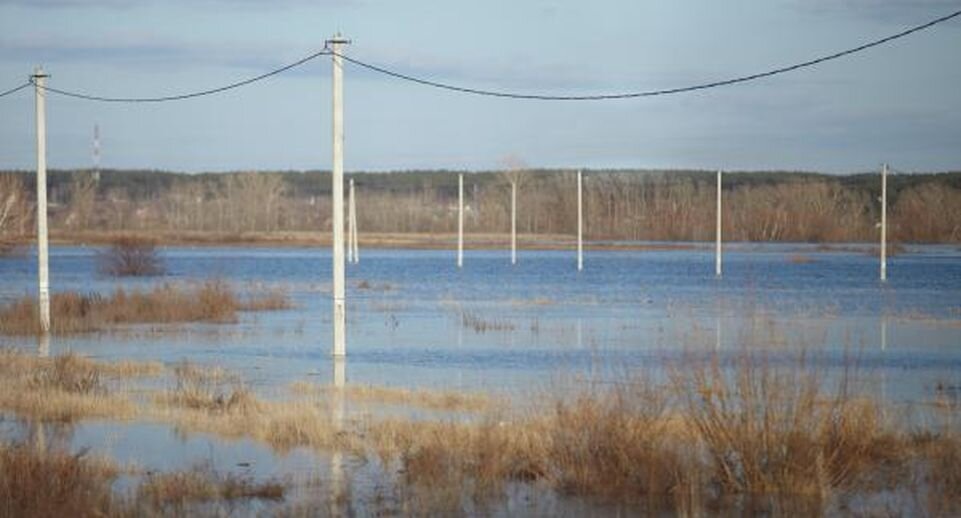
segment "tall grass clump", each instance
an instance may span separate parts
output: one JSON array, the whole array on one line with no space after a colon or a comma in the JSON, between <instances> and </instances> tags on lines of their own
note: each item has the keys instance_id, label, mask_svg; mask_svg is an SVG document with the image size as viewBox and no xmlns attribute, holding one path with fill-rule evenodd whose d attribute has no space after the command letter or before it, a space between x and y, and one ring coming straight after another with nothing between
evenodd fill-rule
<instances>
[{"instance_id":1,"label":"tall grass clump","mask_svg":"<svg viewBox=\"0 0 961 518\"><path fill-rule=\"evenodd\" d=\"M0 444L0 515L12 517L17 516L107 516L115 506L111 488L119 472L112 464L104 460L93 459L81 454L33 449L26 445Z\"/></svg>"},{"instance_id":2,"label":"tall grass clump","mask_svg":"<svg viewBox=\"0 0 961 518\"><path fill-rule=\"evenodd\" d=\"M881 408L873 401L854 397L848 390L846 373L842 374L834 391L823 388L827 382L800 358L795 365L774 366L762 356L744 354L733 368L722 368L718 360L692 369L686 365L687 374L675 373L676 390L683 403L681 410L694 430L710 492L719 497L746 497L749 502L766 508L788 502L806 512L822 512L833 493L854 488L897 464L904 452L897 438L882 417Z\"/></svg>"}]
</instances>

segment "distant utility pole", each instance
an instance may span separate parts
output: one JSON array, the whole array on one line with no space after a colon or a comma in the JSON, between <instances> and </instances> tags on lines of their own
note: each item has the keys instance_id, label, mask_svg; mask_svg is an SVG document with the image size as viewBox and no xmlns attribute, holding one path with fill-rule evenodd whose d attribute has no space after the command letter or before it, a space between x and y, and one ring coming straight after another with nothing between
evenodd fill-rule
<instances>
[{"instance_id":1,"label":"distant utility pole","mask_svg":"<svg viewBox=\"0 0 961 518\"><path fill-rule=\"evenodd\" d=\"M717 174L716 201L716 276L719 278L722 274L722 171L718 169Z\"/></svg>"},{"instance_id":2,"label":"distant utility pole","mask_svg":"<svg viewBox=\"0 0 961 518\"><path fill-rule=\"evenodd\" d=\"M93 177L95 181L99 181L100 173L101 151L99 124L94 124L93 145Z\"/></svg>"},{"instance_id":3,"label":"distant utility pole","mask_svg":"<svg viewBox=\"0 0 961 518\"><path fill-rule=\"evenodd\" d=\"M353 177L349 181L349 192L348 215L349 226L348 241L348 249L350 261L355 264L359 263L358 226L356 212L356 198Z\"/></svg>"},{"instance_id":4,"label":"distant utility pole","mask_svg":"<svg viewBox=\"0 0 961 518\"><path fill-rule=\"evenodd\" d=\"M332 47L332 105L333 135L332 152L333 157L332 172L332 188L333 234L332 239L333 269L333 342L332 355L336 358L341 358L346 356L345 337L346 333L345 296L344 226L343 179L343 148L344 144L343 123L343 61L341 56L343 45L351 43L338 33L325 43Z\"/></svg>"},{"instance_id":5,"label":"distant utility pole","mask_svg":"<svg viewBox=\"0 0 961 518\"><path fill-rule=\"evenodd\" d=\"M457 260L457 267L460 268L463 266L463 248L464 240L463 236L464 220L464 204L463 173L459 173L458 194L458 200L459 204L458 217L458 237Z\"/></svg>"},{"instance_id":6,"label":"distant utility pole","mask_svg":"<svg viewBox=\"0 0 961 518\"><path fill-rule=\"evenodd\" d=\"M47 206L46 151L45 100L46 95L45 82L47 77L42 68L37 66L31 78L35 85L36 113L37 213L38 279L39 291L38 296L40 325L44 335L48 334L50 329L50 309L48 253Z\"/></svg>"},{"instance_id":7,"label":"distant utility pole","mask_svg":"<svg viewBox=\"0 0 961 518\"><path fill-rule=\"evenodd\" d=\"M512 265L516 264L516 215L517 185L517 181L512 179L511 184L511 262Z\"/></svg>"},{"instance_id":8,"label":"distant utility pole","mask_svg":"<svg viewBox=\"0 0 961 518\"><path fill-rule=\"evenodd\" d=\"M886 229L887 195L887 183L888 165L883 163L882 170L881 208L880 239L880 281L886 281L887 277L887 255L886 244L887 240Z\"/></svg>"},{"instance_id":9,"label":"distant utility pole","mask_svg":"<svg viewBox=\"0 0 961 518\"><path fill-rule=\"evenodd\" d=\"M583 211L582 188L582 171L578 169L577 176L577 212L578 216L577 227L577 267L578 271L583 271Z\"/></svg>"}]
</instances>

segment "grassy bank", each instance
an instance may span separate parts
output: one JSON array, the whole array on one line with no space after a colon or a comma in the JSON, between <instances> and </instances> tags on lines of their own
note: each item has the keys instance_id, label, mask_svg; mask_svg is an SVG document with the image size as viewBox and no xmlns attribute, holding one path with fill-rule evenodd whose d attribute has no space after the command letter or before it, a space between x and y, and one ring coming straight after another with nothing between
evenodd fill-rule
<instances>
[{"instance_id":1,"label":"grassy bank","mask_svg":"<svg viewBox=\"0 0 961 518\"><path fill-rule=\"evenodd\" d=\"M292 306L286 293L280 290L270 290L241 297L226 283L221 281L207 281L197 285L164 284L145 291L117 289L110 294L68 292L54 293L51 297L51 333L64 334L100 331L127 324L194 322L235 322L239 311L259 311L285 309ZM41 334L36 298L25 297L0 307L0 334L15 335Z\"/></svg>"}]
</instances>

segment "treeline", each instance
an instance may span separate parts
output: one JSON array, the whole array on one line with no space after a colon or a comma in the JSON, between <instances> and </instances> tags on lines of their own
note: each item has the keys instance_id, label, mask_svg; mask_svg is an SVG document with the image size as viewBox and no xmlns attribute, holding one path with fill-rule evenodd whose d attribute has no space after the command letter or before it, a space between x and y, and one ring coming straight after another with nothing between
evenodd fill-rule
<instances>
[{"instance_id":1,"label":"treeline","mask_svg":"<svg viewBox=\"0 0 961 518\"><path fill-rule=\"evenodd\" d=\"M249 233L295 231L330 231L330 172L254 172L187 174L161 171L104 171L95 173L88 171L51 171L48 178L50 226L54 232L203 232L226 236ZM802 172L733 172L724 174L724 232L729 241L851 242L876 240L880 215L880 179L878 174L832 175ZM715 174L707 171L591 170L584 173L586 235L593 240L712 240L715 208ZM510 229L510 182L518 184L518 231L524 234L571 234L576 227L576 177L572 171L537 169L508 172L487 171L465 173L466 225L468 232L501 233ZM358 191L358 223L363 232L402 233L455 233L457 220L457 171L409 171L386 173L351 173ZM889 237L896 242L961 242L961 172L931 174L894 174L889 176ZM0 240L15 240L33 235L35 183L32 172L11 171L0 174Z\"/></svg>"}]
</instances>

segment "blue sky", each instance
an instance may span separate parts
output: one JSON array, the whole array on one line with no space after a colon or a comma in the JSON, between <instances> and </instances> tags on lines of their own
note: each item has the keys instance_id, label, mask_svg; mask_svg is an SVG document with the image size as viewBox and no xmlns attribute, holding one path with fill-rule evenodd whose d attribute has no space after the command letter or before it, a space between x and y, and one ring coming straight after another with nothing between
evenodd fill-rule
<instances>
[{"instance_id":1,"label":"blue sky","mask_svg":"<svg viewBox=\"0 0 961 518\"><path fill-rule=\"evenodd\" d=\"M0 90L17 85L40 63L51 75L50 86L110 96L154 96L214 87L260 73L318 50L338 29L354 41L347 52L358 59L445 82L485 88L560 94L590 94L681 86L757 72L860 44L961 8L961 2L937 0L596 0L591 2L487 0L483 2L331 0L0 0ZM666 97L587 103L532 102L476 97L415 86L348 66L345 73L347 170L397 170L417 168L487 169L499 167L509 155L534 166L674 168L797 169L837 172L867 171L886 161L902 170L961 170L961 66L961 18L928 31L819 67L736 86ZM330 61L323 57L285 75L219 96L155 105L109 105L48 96L48 160L51 167L89 167L94 123L101 127L103 167L189 170L330 169ZM23 91L0 100L0 169L34 167L33 93Z\"/></svg>"}]
</instances>

